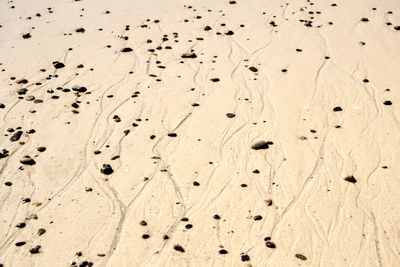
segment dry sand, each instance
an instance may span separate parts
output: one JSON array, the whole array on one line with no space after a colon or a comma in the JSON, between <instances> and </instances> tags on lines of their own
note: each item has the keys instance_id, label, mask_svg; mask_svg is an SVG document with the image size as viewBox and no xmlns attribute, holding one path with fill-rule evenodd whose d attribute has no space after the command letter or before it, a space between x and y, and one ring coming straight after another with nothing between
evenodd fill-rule
<instances>
[{"instance_id":1,"label":"dry sand","mask_svg":"<svg viewBox=\"0 0 400 267\"><path fill-rule=\"evenodd\" d=\"M106 0L61 1L49 0L13 0L0 3L0 115L1 119L0 172L0 266L350 266L400 266L400 167L398 163L400 150L400 86L400 26L400 2L396 0L313 1L275 0L206 0L202 1ZM259 150L251 147L258 141L266 142Z\"/></svg>"}]
</instances>

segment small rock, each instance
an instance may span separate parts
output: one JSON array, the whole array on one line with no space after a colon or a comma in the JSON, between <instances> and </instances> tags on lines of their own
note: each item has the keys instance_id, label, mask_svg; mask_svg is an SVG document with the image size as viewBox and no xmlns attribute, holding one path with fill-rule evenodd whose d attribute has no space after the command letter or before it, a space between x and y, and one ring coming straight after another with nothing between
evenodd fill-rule
<instances>
[{"instance_id":1,"label":"small rock","mask_svg":"<svg viewBox=\"0 0 400 267\"><path fill-rule=\"evenodd\" d=\"M242 254L241 257L241 261L243 262L250 261L250 257L246 254Z\"/></svg>"},{"instance_id":2,"label":"small rock","mask_svg":"<svg viewBox=\"0 0 400 267\"><path fill-rule=\"evenodd\" d=\"M45 232L46 234L46 230L44 228L40 228L39 230L38 228L38 232L37 235L40 236L44 234Z\"/></svg>"},{"instance_id":3,"label":"small rock","mask_svg":"<svg viewBox=\"0 0 400 267\"><path fill-rule=\"evenodd\" d=\"M234 118L236 115L232 113L228 113L225 115L229 118Z\"/></svg>"},{"instance_id":4,"label":"small rock","mask_svg":"<svg viewBox=\"0 0 400 267\"><path fill-rule=\"evenodd\" d=\"M386 105L392 105L392 102L390 101L384 101L383 104Z\"/></svg>"},{"instance_id":5,"label":"small rock","mask_svg":"<svg viewBox=\"0 0 400 267\"><path fill-rule=\"evenodd\" d=\"M249 70L253 72L258 72L258 69L255 67L251 66L250 68L249 66Z\"/></svg>"},{"instance_id":6,"label":"small rock","mask_svg":"<svg viewBox=\"0 0 400 267\"><path fill-rule=\"evenodd\" d=\"M20 158L20 163L26 165L33 165L37 163L31 158L32 157L26 156L24 157L21 159Z\"/></svg>"},{"instance_id":7,"label":"small rock","mask_svg":"<svg viewBox=\"0 0 400 267\"><path fill-rule=\"evenodd\" d=\"M128 52L132 52L133 50L133 49L129 47L124 47L126 48L121 49L121 52L125 53Z\"/></svg>"},{"instance_id":8,"label":"small rock","mask_svg":"<svg viewBox=\"0 0 400 267\"><path fill-rule=\"evenodd\" d=\"M31 34L30 33L26 33L22 35L23 39L27 39L31 38Z\"/></svg>"},{"instance_id":9,"label":"small rock","mask_svg":"<svg viewBox=\"0 0 400 267\"><path fill-rule=\"evenodd\" d=\"M264 244L269 248L276 248L276 247L275 243L271 242L272 241L268 241Z\"/></svg>"},{"instance_id":10,"label":"small rock","mask_svg":"<svg viewBox=\"0 0 400 267\"><path fill-rule=\"evenodd\" d=\"M79 28L75 29L75 32L80 33L84 33L85 31L85 29L83 28Z\"/></svg>"},{"instance_id":11,"label":"small rock","mask_svg":"<svg viewBox=\"0 0 400 267\"><path fill-rule=\"evenodd\" d=\"M103 166L100 171L102 171L100 172L106 175L109 175L113 173L114 172L111 166L112 165L107 164L103 164Z\"/></svg>"},{"instance_id":12,"label":"small rock","mask_svg":"<svg viewBox=\"0 0 400 267\"><path fill-rule=\"evenodd\" d=\"M185 251L183 247L179 245L174 245L173 249L174 247L174 250L178 251L182 253L186 252Z\"/></svg>"},{"instance_id":13,"label":"small rock","mask_svg":"<svg viewBox=\"0 0 400 267\"><path fill-rule=\"evenodd\" d=\"M175 133L168 133L168 136L171 137L177 137L177 134Z\"/></svg>"},{"instance_id":14,"label":"small rock","mask_svg":"<svg viewBox=\"0 0 400 267\"><path fill-rule=\"evenodd\" d=\"M16 132L11 136L10 141L14 142L19 140L23 133L22 131L18 131Z\"/></svg>"},{"instance_id":15,"label":"small rock","mask_svg":"<svg viewBox=\"0 0 400 267\"><path fill-rule=\"evenodd\" d=\"M345 177L344 180L351 183L355 183L358 181L353 177L355 176L349 175Z\"/></svg>"},{"instance_id":16,"label":"small rock","mask_svg":"<svg viewBox=\"0 0 400 267\"><path fill-rule=\"evenodd\" d=\"M295 254L295 257L299 259L304 261L307 260L307 257L301 254Z\"/></svg>"},{"instance_id":17,"label":"small rock","mask_svg":"<svg viewBox=\"0 0 400 267\"><path fill-rule=\"evenodd\" d=\"M26 226L26 223L22 222L23 223L18 223L15 227L22 229L23 228Z\"/></svg>"},{"instance_id":18,"label":"small rock","mask_svg":"<svg viewBox=\"0 0 400 267\"><path fill-rule=\"evenodd\" d=\"M46 151L46 147L39 147L38 146L37 151L42 152Z\"/></svg>"},{"instance_id":19,"label":"small rock","mask_svg":"<svg viewBox=\"0 0 400 267\"><path fill-rule=\"evenodd\" d=\"M19 247L24 245L27 243L24 241L19 242L15 243L15 246Z\"/></svg>"},{"instance_id":20,"label":"small rock","mask_svg":"<svg viewBox=\"0 0 400 267\"><path fill-rule=\"evenodd\" d=\"M255 215L253 219L256 221L261 220L262 220L262 216L260 215L256 215L256 217Z\"/></svg>"},{"instance_id":21,"label":"small rock","mask_svg":"<svg viewBox=\"0 0 400 267\"><path fill-rule=\"evenodd\" d=\"M333 109L334 112L338 112L342 111L342 108L339 106L335 107Z\"/></svg>"},{"instance_id":22,"label":"small rock","mask_svg":"<svg viewBox=\"0 0 400 267\"><path fill-rule=\"evenodd\" d=\"M220 251L219 249L219 254L223 255L228 254L228 251L224 250L226 249L221 249Z\"/></svg>"},{"instance_id":23,"label":"small rock","mask_svg":"<svg viewBox=\"0 0 400 267\"><path fill-rule=\"evenodd\" d=\"M57 69L63 68L66 66L64 64L58 61L54 61L53 64L54 68Z\"/></svg>"},{"instance_id":24,"label":"small rock","mask_svg":"<svg viewBox=\"0 0 400 267\"><path fill-rule=\"evenodd\" d=\"M193 52L187 52L183 54L180 56L183 58L197 58L197 55Z\"/></svg>"},{"instance_id":25,"label":"small rock","mask_svg":"<svg viewBox=\"0 0 400 267\"><path fill-rule=\"evenodd\" d=\"M270 147L268 146L273 144L274 143L270 141L264 142L266 141L260 141L255 143L254 143L251 148L254 150L268 149Z\"/></svg>"},{"instance_id":26,"label":"small rock","mask_svg":"<svg viewBox=\"0 0 400 267\"><path fill-rule=\"evenodd\" d=\"M29 252L32 254L37 254L41 251L39 251L41 247L39 244L38 246L34 246L36 247L30 249Z\"/></svg>"},{"instance_id":27,"label":"small rock","mask_svg":"<svg viewBox=\"0 0 400 267\"><path fill-rule=\"evenodd\" d=\"M266 199L268 200L264 200L264 201L267 206L271 206L273 202L272 199Z\"/></svg>"}]
</instances>

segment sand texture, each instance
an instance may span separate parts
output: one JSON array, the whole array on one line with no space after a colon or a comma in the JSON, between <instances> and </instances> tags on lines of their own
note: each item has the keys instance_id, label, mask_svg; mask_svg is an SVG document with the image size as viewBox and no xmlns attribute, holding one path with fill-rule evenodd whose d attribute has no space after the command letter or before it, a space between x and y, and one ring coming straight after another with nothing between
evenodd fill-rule
<instances>
[{"instance_id":1,"label":"sand texture","mask_svg":"<svg viewBox=\"0 0 400 267\"><path fill-rule=\"evenodd\" d=\"M15 0L0 2L0 244L0 267L36 266L318 266L400 266L400 107L400 1L396 0L205 0L201 1L121 0Z\"/></svg>"}]
</instances>

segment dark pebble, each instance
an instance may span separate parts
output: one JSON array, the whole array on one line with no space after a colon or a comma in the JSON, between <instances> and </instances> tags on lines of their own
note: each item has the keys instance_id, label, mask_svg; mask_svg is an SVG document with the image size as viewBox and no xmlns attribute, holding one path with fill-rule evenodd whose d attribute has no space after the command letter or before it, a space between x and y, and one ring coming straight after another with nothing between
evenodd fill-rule
<instances>
[{"instance_id":1,"label":"dark pebble","mask_svg":"<svg viewBox=\"0 0 400 267\"><path fill-rule=\"evenodd\" d=\"M186 229L190 229L194 226L192 224L188 224L186 225L185 226Z\"/></svg>"},{"instance_id":2,"label":"dark pebble","mask_svg":"<svg viewBox=\"0 0 400 267\"><path fill-rule=\"evenodd\" d=\"M261 220L262 220L262 216L260 215L256 215L256 217L255 215L253 219L256 221Z\"/></svg>"},{"instance_id":3,"label":"dark pebble","mask_svg":"<svg viewBox=\"0 0 400 267\"><path fill-rule=\"evenodd\" d=\"M241 261L243 262L250 261L250 257L246 254L242 254L241 257Z\"/></svg>"},{"instance_id":4,"label":"dark pebble","mask_svg":"<svg viewBox=\"0 0 400 267\"><path fill-rule=\"evenodd\" d=\"M42 152L46 151L46 147L39 147L38 146L37 151Z\"/></svg>"},{"instance_id":5,"label":"dark pebble","mask_svg":"<svg viewBox=\"0 0 400 267\"><path fill-rule=\"evenodd\" d=\"M54 68L58 69L63 68L66 66L62 63L57 61L54 61L53 64Z\"/></svg>"},{"instance_id":6,"label":"dark pebble","mask_svg":"<svg viewBox=\"0 0 400 267\"><path fill-rule=\"evenodd\" d=\"M216 213L213 217L214 219L219 220L220 218L221 217L217 214Z\"/></svg>"},{"instance_id":7,"label":"dark pebble","mask_svg":"<svg viewBox=\"0 0 400 267\"><path fill-rule=\"evenodd\" d=\"M214 78L210 79L212 82L218 82L221 80L218 78Z\"/></svg>"},{"instance_id":8,"label":"dark pebble","mask_svg":"<svg viewBox=\"0 0 400 267\"><path fill-rule=\"evenodd\" d=\"M112 165L107 164L103 164L103 166L100 171L102 171L100 172L106 175L109 175L113 173L114 172L111 166Z\"/></svg>"},{"instance_id":9,"label":"dark pebble","mask_svg":"<svg viewBox=\"0 0 400 267\"><path fill-rule=\"evenodd\" d=\"M0 104L0 109L4 109L5 107L5 105L1 103Z\"/></svg>"},{"instance_id":10,"label":"dark pebble","mask_svg":"<svg viewBox=\"0 0 400 267\"><path fill-rule=\"evenodd\" d=\"M255 143L250 147L254 150L268 149L270 147L268 146L273 144L274 143L270 141L264 142L266 141L260 141Z\"/></svg>"},{"instance_id":11,"label":"dark pebble","mask_svg":"<svg viewBox=\"0 0 400 267\"><path fill-rule=\"evenodd\" d=\"M236 115L232 113L228 113L225 115L229 118L234 118Z\"/></svg>"},{"instance_id":12,"label":"dark pebble","mask_svg":"<svg viewBox=\"0 0 400 267\"><path fill-rule=\"evenodd\" d=\"M23 133L22 131L18 131L16 132L11 136L10 141L14 142L19 140L21 137Z\"/></svg>"},{"instance_id":13,"label":"dark pebble","mask_svg":"<svg viewBox=\"0 0 400 267\"><path fill-rule=\"evenodd\" d=\"M39 230L38 228L38 234L37 232L38 236L44 235L42 234L46 233L46 230L44 228L40 228Z\"/></svg>"},{"instance_id":14,"label":"dark pebble","mask_svg":"<svg viewBox=\"0 0 400 267\"><path fill-rule=\"evenodd\" d=\"M342 108L338 106L336 107L334 107L333 110L334 112L338 112L342 111Z\"/></svg>"},{"instance_id":15,"label":"dark pebble","mask_svg":"<svg viewBox=\"0 0 400 267\"><path fill-rule=\"evenodd\" d=\"M197 55L194 53L192 52L188 52L183 54L180 56L183 58L197 58Z\"/></svg>"},{"instance_id":16,"label":"dark pebble","mask_svg":"<svg viewBox=\"0 0 400 267\"><path fill-rule=\"evenodd\" d=\"M233 35L234 33L234 32L230 30L231 31L226 32L226 35Z\"/></svg>"},{"instance_id":17,"label":"dark pebble","mask_svg":"<svg viewBox=\"0 0 400 267\"><path fill-rule=\"evenodd\" d=\"M252 171L254 172L252 173L258 174L261 172L257 169L256 169Z\"/></svg>"},{"instance_id":18,"label":"dark pebble","mask_svg":"<svg viewBox=\"0 0 400 267\"><path fill-rule=\"evenodd\" d=\"M219 254L226 255L224 254L228 254L228 251L224 250L226 249L221 249L220 251L219 249Z\"/></svg>"},{"instance_id":19,"label":"dark pebble","mask_svg":"<svg viewBox=\"0 0 400 267\"><path fill-rule=\"evenodd\" d=\"M174 250L184 253L185 251L183 247L179 245L174 245L173 249L174 247Z\"/></svg>"},{"instance_id":20,"label":"dark pebble","mask_svg":"<svg viewBox=\"0 0 400 267\"><path fill-rule=\"evenodd\" d=\"M39 244L38 246L34 246L36 247L30 249L29 252L32 254L38 254L41 247Z\"/></svg>"},{"instance_id":21,"label":"dark pebble","mask_svg":"<svg viewBox=\"0 0 400 267\"><path fill-rule=\"evenodd\" d=\"M142 237L143 239L147 239L150 238L150 235L146 234L143 234Z\"/></svg>"},{"instance_id":22,"label":"dark pebble","mask_svg":"<svg viewBox=\"0 0 400 267\"><path fill-rule=\"evenodd\" d=\"M392 102L390 101L384 101L383 104L386 105L392 105Z\"/></svg>"},{"instance_id":23,"label":"dark pebble","mask_svg":"<svg viewBox=\"0 0 400 267\"><path fill-rule=\"evenodd\" d=\"M177 134L175 133L168 133L168 136L171 137L177 137Z\"/></svg>"},{"instance_id":24,"label":"dark pebble","mask_svg":"<svg viewBox=\"0 0 400 267\"><path fill-rule=\"evenodd\" d=\"M12 186L12 183L8 181L8 182L3 183L7 186Z\"/></svg>"},{"instance_id":25,"label":"dark pebble","mask_svg":"<svg viewBox=\"0 0 400 267\"><path fill-rule=\"evenodd\" d=\"M23 228L26 226L26 223L22 222L23 223L18 223L15 227L22 229Z\"/></svg>"},{"instance_id":26,"label":"dark pebble","mask_svg":"<svg viewBox=\"0 0 400 267\"><path fill-rule=\"evenodd\" d=\"M210 26L206 26L204 29L204 31L208 31L212 29Z\"/></svg>"},{"instance_id":27,"label":"dark pebble","mask_svg":"<svg viewBox=\"0 0 400 267\"><path fill-rule=\"evenodd\" d=\"M84 33L85 31L85 29L83 28L77 28L75 31L78 33Z\"/></svg>"},{"instance_id":28,"label":"dark pebble","mask_svg":"<svg viewBox=\"0 0 400 267\"><path fill-rule=\"evenodd\" d=\"M269 248L276 248L276 247L275 243L271 242L272 241L268 241L264 244Z\"/></svg>"},{"instance_id":29,"label":"dark pebble","mask_svg":"<svg viewBox=\"0 0 400 267\"><path fill-rule=\"evenodd\" d=\"M24 245L27 243L24 241L19 242L15 243L15 246L19 247Z\"/></svg>"},{"instance_id":30,"label":"dark pebble","mask_svg":"<svg viewBox=\"0 0 400 267\"><path fill-rule=\"evenodd\" d=\"M350 176L345 177L344 180L351 183L355 183L358 181L353 177L355 176L350 175L352 176L348 175Z\"/></svg>"},{"instance_id":31,"label":"dark pebble","mask_svg":"<svg viewBox=\"0 0 400 267\"><path fill-rule=\"evenodd\" d=\"M37 163L33 160L33 159L28 156L23 157L21 160L20 158L20 163L26 165L33 165Z\"/></svg>"},{"instance_id":32,"label":"dark pebble","mask_svg":"<svg viewBox=\"0 0 400 267\"><path fill-rule=\"evenodd\" d=\"M124 47L126 48L121 49L121 53L122 51L124 53L133 51L132 48L128 47Z\"/></svg>"},{"instance_id":33,"label":"dark pebble","mask_svg":"<svg viewBox=\"0 0 400 267\"><path fill-rule=\"evenodd\" d=\"M31 38L31 37L30 33L26 33L22 35L23 39L27 39Z\"/></svg>"},{"instance_id":34,"label":"dark pebble","mask_svg":"<svg viewBox=\"0 0 400 267\"><path fill-rule=\"evenodd\" d=\"M304 261L307 260L307 257L301 254L295 254L295 257L299 259Z\"/></svg>"},{"instance_id":35,"label":"dark pebble","mask_svg":"<svg viewBox=\"0 0 400 267\"><path fill-rule=\"evenodd\" d=\"M253 72L258 72L258 69L255 67L251 67L253 66L249 67L249 70Z\"/></svg>"}]
</instances>

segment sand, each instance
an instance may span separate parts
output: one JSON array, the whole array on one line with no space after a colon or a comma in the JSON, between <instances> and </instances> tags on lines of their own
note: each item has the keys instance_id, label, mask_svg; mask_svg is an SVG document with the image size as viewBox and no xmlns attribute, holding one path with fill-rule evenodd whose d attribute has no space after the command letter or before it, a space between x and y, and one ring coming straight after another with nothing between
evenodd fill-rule
<instances>
[{"instance_id":1,"label":"sand","mask_svg":"<svg viewBox=\"0 0 400 267\"><path fill-rule=\"evenodd\" d=\"M400 185L398 160L400 155L400 92L398 67L400 63L400 2L396 0L312 1L276 0L198 1L112 0L55 1L47 0L13 0L0 3L0 128L3 136L0 140L0 266L360 266L399 266Z\"/></svg>"}]
</instances>

